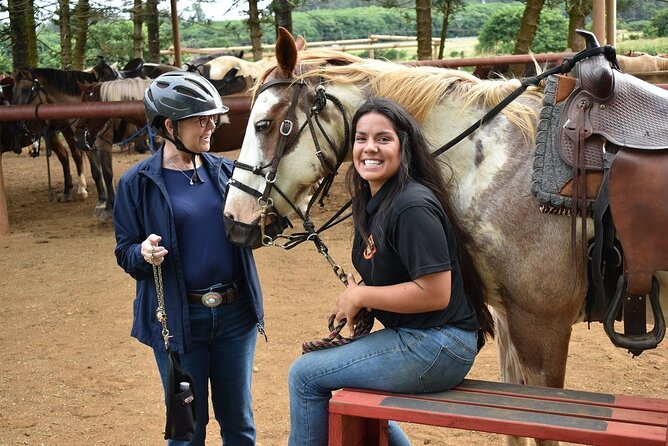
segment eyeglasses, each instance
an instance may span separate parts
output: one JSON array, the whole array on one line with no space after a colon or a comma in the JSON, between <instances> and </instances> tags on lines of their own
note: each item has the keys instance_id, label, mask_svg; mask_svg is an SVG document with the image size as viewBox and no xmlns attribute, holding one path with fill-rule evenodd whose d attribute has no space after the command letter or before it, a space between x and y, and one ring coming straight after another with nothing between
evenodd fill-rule
<instances>
[{"instance_id":1,"label":"eyeglasses","mask_svg":"<svg viewBox=\"0 0 668 446\"><path fill-rule=\"evenodd\" d=\"M199 124L201 128L205 128L209 123L209 122L213 123L214 127L218 126L220 122L220 114L214 114L216 115L200 116L194 117L199 120Z\"/></svg>"}]
</instances>

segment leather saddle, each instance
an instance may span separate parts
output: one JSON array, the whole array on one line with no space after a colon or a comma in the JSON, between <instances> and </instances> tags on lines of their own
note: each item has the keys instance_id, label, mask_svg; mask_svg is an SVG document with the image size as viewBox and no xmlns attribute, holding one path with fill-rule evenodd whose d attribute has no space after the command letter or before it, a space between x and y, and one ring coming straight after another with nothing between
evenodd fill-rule
<instances>
[{"instance_id":1,"label":"leather saddle","mask_svg":"<svg viewBox=\"0 0 668 446\"><path fill-rule=\"evenodd\" d=\"M573 221L572 230L575 239L576 215L593 216L595 227L595 239L589 246L589 280L587 321L603 321L606 332L616 346L626 348L634 355L655 347L662 341L665 333L665 323L659 300L659 284L653 276L655 272L668 270L668 191L668 92L618 70L614 49L610 61L603 53L580 61L576 66L572 77L558 76L554 93L553 121L558 123L551 137L562 161L570 171L570 176L562 185L559 193L567 199ZM646 309L648 300L656 322L651 332L646 332ZM587 49L600 47L594 35L585 31L578 31L587 40ZM614 321L624 319L624 333L615 332ZM580 224L583 245L586 249L586 218Z\"/></svg>"}]
</instances>

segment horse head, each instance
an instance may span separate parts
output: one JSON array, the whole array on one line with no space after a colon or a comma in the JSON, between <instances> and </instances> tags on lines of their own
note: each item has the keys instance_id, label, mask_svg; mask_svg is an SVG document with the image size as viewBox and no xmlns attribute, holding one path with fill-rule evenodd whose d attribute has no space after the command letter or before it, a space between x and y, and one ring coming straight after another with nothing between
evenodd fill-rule
<instances>
[{"instance_id":1,"label":"horse head","mask_svg":"<svg viewBox=\"0 0 668 446\"><path fill-rule=\"evenodd\" d=\"M349 133L348 111L343 109L340 102L327 94L318 76L306 76L308 69L303 63L298 66L298 51L306 45L301 37L295 40L289 32L280 27L276 47L276 63L261 75L256 86L256 97L250 115L236 169L231 180L225 210L226 233L232 242L256 248L262 244L267 245L289 224L286 217L293 212L306 221L312 201L313 185L320 184L322 193L326 194L330 180L320 182L324 178L333 178L347 153L347 143L340 135Z\"/></svg>"},{"instance_id":2,"label":"horse head","mask_svg":"<svg viewBox=\"0 0 668 446\"><path fill-rule=\"evenodd\" d=\"M103 56L98 56L98 60L97 64L93 67L91 71L95 74L96 79L101 82L104 81L114 80L120 78L119 73L115 70L108 64Z\"/></svg>"}]
</instances>

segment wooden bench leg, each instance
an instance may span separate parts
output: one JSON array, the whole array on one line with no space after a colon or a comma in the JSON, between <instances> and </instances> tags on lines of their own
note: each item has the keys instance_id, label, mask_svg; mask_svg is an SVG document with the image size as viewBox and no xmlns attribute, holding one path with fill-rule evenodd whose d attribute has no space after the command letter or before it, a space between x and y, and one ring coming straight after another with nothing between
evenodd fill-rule
<instances>
[{"instance_id":1,"label":"wooden bench leg","mask_svg":"<svg viewBox=\"0 0 668 446\"><path fill-rule=\"evenodd\" d=\"M363 418L338 414L334 413L330 413L329 418L329 446L388 446L388 424L387 420L380 420Z\"/></svg>"}]
</instances>

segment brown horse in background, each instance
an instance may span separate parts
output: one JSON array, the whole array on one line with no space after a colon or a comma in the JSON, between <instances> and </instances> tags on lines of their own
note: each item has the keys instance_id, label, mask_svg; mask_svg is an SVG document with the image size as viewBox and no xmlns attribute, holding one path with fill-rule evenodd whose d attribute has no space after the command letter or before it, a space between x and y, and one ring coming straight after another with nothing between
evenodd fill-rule
<instances>
[{"instance_id":1,"label":"brown horse in background","mask_svg":"<svg viewBox=\"0 0 668 446\"><path fill-rule=\"evenodd\" d=\"M78 82L95 82L116 79L118 74L100 57L99 63L89 72L72 70L61 70L49 68L21 68L14 75L13 95L11 105L37 105L47 103L75 103L80 102L81 91ZM32 121L16 122L12 124L12 132L21 138L15 138L13 148L16 152L26 140L38 141L41 136L47 144L47 157L49 150L55 152L63 168L64 186L60 201L68 201L72 199L72 192L74 188L67 149L57 136L61 132L68 146L77 169L78 185L74 195L83 198L87 198L86 183L83 171L83 157L81 153L76 147L70 121L66 120L48 120L44 121Z\"/></svg>"}]
</instances>

